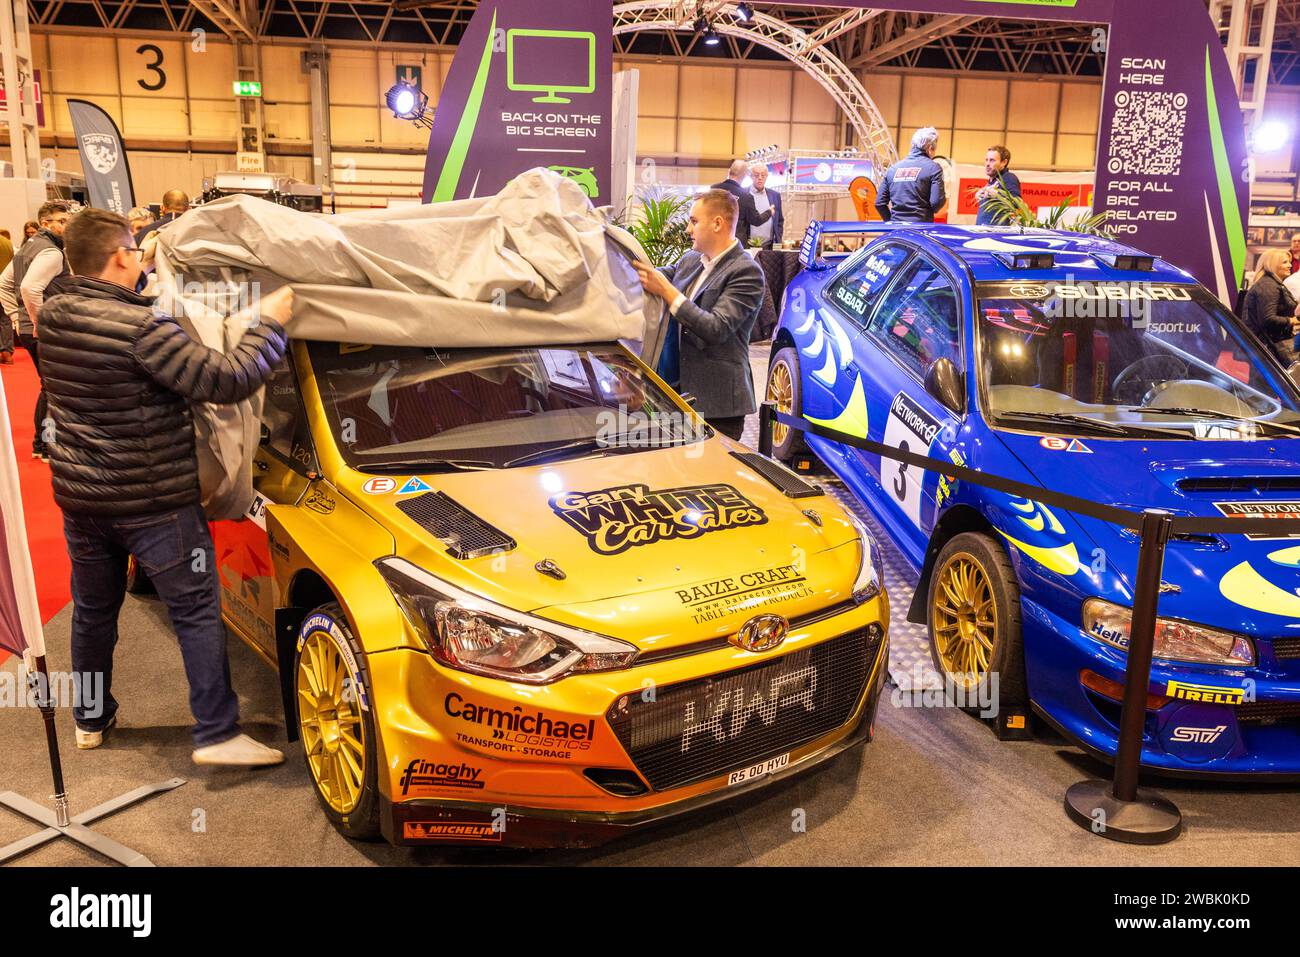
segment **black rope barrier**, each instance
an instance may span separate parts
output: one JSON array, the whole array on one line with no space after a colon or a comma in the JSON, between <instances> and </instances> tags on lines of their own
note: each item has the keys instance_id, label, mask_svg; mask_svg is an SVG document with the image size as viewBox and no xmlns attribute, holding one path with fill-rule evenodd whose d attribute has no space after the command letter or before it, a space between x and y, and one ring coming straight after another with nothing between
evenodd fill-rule
<instances>
[{"instance_id":1,"label":"black rope barrier","mask_svg":"<svg viewBox=\"0 0 1300 957\"><path fill-rule=\"evenodd\" d=\"M1100 836L1127 843L1156 844L1173 840L1181 831L1181 816L1176 806L1157 792L1138 786L1141 750L1157 619L1162 568L1167 542L1176 534L1277 534L1279 521L1300 519L1300 515L1271 518L1210 518L1176 515L1162 509L1131 510L1008 479L829 428L777 410L770 400L759 405L759 452L772 457L772 428L777 424L959 480L1104 521L1139 533L1139 559L1134 583L1134 597L1113 781L1087 780L1076 783L1067 790L1064 809L1072 820Z\"/></svg>"}]
</instances>

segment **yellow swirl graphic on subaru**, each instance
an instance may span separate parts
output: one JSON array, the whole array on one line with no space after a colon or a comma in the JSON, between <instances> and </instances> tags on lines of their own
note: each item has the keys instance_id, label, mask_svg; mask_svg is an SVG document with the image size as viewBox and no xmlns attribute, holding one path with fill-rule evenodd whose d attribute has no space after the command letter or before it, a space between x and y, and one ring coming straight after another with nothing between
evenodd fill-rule
<instances>
[{"instance_id":1,"label":"yellow swirl graphic on subaru","mask_svg":"<svg viewBox=\"0 0 1300 957\"><path fill-rule=\"evenodd\" d=\"M1012 498L1007 504L1017 512L1026 513L1013 516L1025 526L1027 533L1017 532L1018 538L999 528L998 532L1027 556L1052 571L1068 576L1075 574L1081 568L1076 545L1067 538L1064 526L1047 506L1024 498L1017 500Z\"/></svg>"},{"instance_id":2,"label":"yellow swirl graphic on subaru","mask_svg":"<svg viewBox=\"0 0 1300 957\"><path fill-rule=\"evenodd\" d=\"M805 419L811 423L861 438L866 438L868 429L868 413L863 384L860 375L855 380L851 395L845 408L835 417L828 419L821 419L805 414Z\"/></svg>"},{"instance_id":3,"label":"yellow swirl graphic on subaru","mask_svg":"<svg viewBox=\"0 0 1300 957\"><path fill-rule=\"evenodd\" d=\"M1230 569L1220 580L1219 589L1222 595L1230 601L1247 609L1290 618L1300 618L1300 597L1295 592L1271 582L1252 566L1249 561L1244 561ZM1273 563L1291 569L1300 568L1300 546L1290 546L1270 553L1267 557ZM1291 587L1300 587L1300 580L1294 580Z\"/></svg>"},{"instance_id":4,"label":"yellow swirl graphic on subaru","mask_svg":"<svg viewBox=\"0 0 1300 957\"><path fill-rule=\"evenodd\" d=\"M1300 568L1300 546L1292 546L1272 552L1267 556L1269 560L1277 564L1289 567Z\"/></svg>"},{"instance_id":5,"label":"yellow swirl graphic on subaru","mask_svg":"<svg viewBox=\"0 0 1300 957\"><path fill-rule=\"evenodd\" d=\"M555 514L585 536L591 549L603 555L616 555L632 547L675 539L693 539L708 533L733 528L766 524L767 515L733 486L722 484L691 486L651 491L646 484L637 483L588 492L567 492L551 497L549 503Z\"/></svg>"}]
</instances>

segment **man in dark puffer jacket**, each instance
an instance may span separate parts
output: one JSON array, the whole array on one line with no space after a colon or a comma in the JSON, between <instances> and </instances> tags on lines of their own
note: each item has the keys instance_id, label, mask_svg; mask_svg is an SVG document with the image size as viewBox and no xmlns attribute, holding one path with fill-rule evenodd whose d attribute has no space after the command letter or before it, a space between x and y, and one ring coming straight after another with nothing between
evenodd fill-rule
<instances>
[{"instance_id":1,"label":"man in dark puffer jacket","mask_svg":"<svg viewBox=\"0 0 1300 957\"><path fill-rule=\"evenodd\" d=\"M261 299L261 321L251 326L233 351L225 355L192 339L174 319L153 313L150 299L133 292L141 271L139 254L126 219L111 212L88 208L69 222L63 241L73 276L41 309L42 363L55 439L51 457L54 497L64 514L65 534L72 563L72 666L77 673L103 673L104 700L74 707L78 748L94 748L116 720L117 704L111 693L112 663L128 555L133 555L166 605L180 643L195 720L193 757L197 763L250 766L280 763L284 755L240 733L237 698L231 686L212 541L201 503L190 402L234 403L259 389L285 354L286 338L280 323L289 316L293 294L286 289Z\"/></svg>"}]
</instances>

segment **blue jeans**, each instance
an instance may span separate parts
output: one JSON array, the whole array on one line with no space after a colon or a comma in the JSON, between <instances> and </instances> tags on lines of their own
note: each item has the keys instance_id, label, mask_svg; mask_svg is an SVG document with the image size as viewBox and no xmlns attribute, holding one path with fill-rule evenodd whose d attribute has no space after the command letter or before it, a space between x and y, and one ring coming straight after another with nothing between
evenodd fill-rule
<instances>
[{"instance_id":1,"label":"blue jeans","mask_svg":"<svg viewBox=\"0 0 1300 957\"><path fill-rule=\"evenodd\" d=\"M195 747L219 743L240 734L238 702L231 685L225 630L220 614L220 602L212 538L202 509L198 504L162 513L124 517L106 517L64 513L64 529L72 565L71 590L74 605L71 648L73 672L103 674L103 710L74 706L74 719L84 731L104 730L118 709L111 692L113 654L118 638L117 617L125 596L128 555L133 555L166 606L178 638L190 690L190 707L197 723L192 731Z\"/></svg>"}]
</instances>

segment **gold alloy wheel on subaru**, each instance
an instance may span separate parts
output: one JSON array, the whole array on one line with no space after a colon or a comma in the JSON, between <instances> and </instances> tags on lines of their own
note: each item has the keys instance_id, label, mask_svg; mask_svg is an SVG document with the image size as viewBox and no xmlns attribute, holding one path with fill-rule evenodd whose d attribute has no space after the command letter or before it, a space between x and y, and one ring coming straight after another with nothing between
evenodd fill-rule
<instances>
[{"instance_id":1,"label":"gold alloy wheel on subaru","mask_svg":"<svg viewBox=\"0 0 1300 957\"><path fill-rule=\"evenodd\" d=\"M767 399L773 402L777 410L788 415L793 414L793 384L792 371L784 361L775 361L771 367L768 378ZM780 423L774 423L772 427L772 446L780 446L785 442L790 428Z\"/></svg>"},{"instance_id":2,"label":"gold alloy wheel on subaru","mask_svg":"<svg viewBox=\"0 0 1300 957\"><path fill-rule=\"evenodd\" d=\"M329 807L341 814L347 814L355 809L361 797L365 780L365 728L359 705L359 697L341 653L333 638L326 631L318 630L307 635L299 656L299 666L296 678L300 728L312 777Z\"/></svg>"},{"instance_id":3,"label":"gold alloy wheel on subaru","mask_svg":"<svg viewBox=\"0 0 1300 957\"><path fill-rule=\"evenodd\" d=\"M989 668L997 629L997 610L990 579L986 571L974 556L966 552L955 552L936 573L938 585L934 592L932 615L935 647L942 667L957 685L968 689L977 686Z\"/></svg>"}]
</instances>

